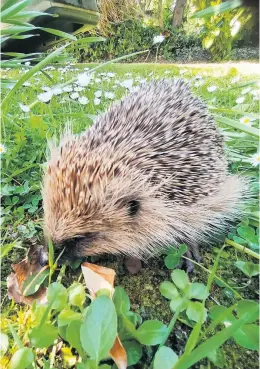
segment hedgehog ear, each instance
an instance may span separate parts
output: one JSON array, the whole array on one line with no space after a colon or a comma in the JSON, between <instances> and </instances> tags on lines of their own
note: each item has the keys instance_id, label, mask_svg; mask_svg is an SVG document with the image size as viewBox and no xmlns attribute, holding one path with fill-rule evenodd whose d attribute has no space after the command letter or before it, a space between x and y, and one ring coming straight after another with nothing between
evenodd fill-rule
<instances>
[{"instance_id":1,"label":"hedgehog ear","mask_svg":"<svg viewBox=\"0 0 260 369\"><path fill-rule=\"evenodd\" d=\"M136 200L131 200L126 203L127 211L129 215L133 217L133 216L137 215L138 211L139 213L140 205L140 201L135 199Z\"/></svg>"}]
</instances>

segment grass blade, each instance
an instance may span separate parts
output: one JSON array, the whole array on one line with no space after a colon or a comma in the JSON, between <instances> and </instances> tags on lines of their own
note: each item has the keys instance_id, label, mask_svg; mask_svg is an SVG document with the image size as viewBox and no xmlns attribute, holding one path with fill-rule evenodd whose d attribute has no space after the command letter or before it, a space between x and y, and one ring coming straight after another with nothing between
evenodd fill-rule
<instances>
[{"instance_id":1,"label":"grass blade","mask_svg":"<svg viewBox=\"0 0 260 369\"><path fill-rule=\"evenodd\" d=\"M260 136L259 130L256 128L249 126L247 126L241 123L231 119L217 115L215 115L216 120L220 123L225 124L233 128L237 129L246 133L252 136L259 138Z\"/></svg>"}]
</instances>

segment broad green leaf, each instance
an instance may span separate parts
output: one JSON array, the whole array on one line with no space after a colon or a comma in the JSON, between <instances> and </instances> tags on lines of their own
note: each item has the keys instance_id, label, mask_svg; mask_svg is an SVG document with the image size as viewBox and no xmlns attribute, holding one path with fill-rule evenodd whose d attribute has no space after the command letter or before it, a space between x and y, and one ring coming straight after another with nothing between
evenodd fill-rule
<instances>
[{"instance_id":1,"label":"broad green leaf","mask_svg":"<svg viewBox=\"0 0 260 369\"><path fill-rule=\"evenodd\" d=\"M249 277L251 277L255 276L259 274L259 265L252 262L248 262L238 261L233 264L239 269L246 275Z\"/></svg>"},{"instance_id":2,"label":"broad green leaf","mask_svg":"<svg viewBox=\"0 0 260 369\"><path fill-rule=\"evenodd\" d=\"M58 324L59 328L61 326L67 325L72 321L77 320L81 320L82 316L80 313L74 311L69 308L64 308L66 309L62 310L58 316Z\"/></svg>"},{"instance_id":3,"label":"broad green leaf","mask_svg":"<svg viewBox=\"0 0 260 369\"><path fill-rule=\"evenodd\" d=\"M167 255L164 260L165 264L165 266L169 269L173 269L180 263L180 259L181 257L176 253L177 254L173 253L172 253L168 255Z\"/></svg>"},{"instance_id":4,"label":"broad green leaf","mask_svg":"<svg viewBox=\"0 0 260 369\"><path fill-rule=\"evenodd\" d=\"M58 336L58 328L51 324L47 323L40 326L33 327L29 335L30 341L32 345L36 348L47 348L52 345Z\"/></svg>"},{"instance_id":5,"label":"broad green leaf","mask_svg":"<svg viewBox=\"0 0 260 369\"><path fill-rule=\"evenodd\" d=\"M255 315L256 316L252 316L252 320L249 320L248 323L252 323L256 321L259 317L259 305L257 302L250 300L242 300L238 302L236 310L237 312L238 317L240 317L244 315L248 310L252 310L253 308L257 308Z\"/></svg>"},{"instance_id":6,"label":"broad green leaf","mask_svg":"<svg viewBox=\"0 0 260 369\"><path fill-rule=\"evenodd\" d=\"M24 281L22 290L23 296L29 296L35 294L39 289L42 285L45 280L48 276L50 271L48 267L46 266L39 271L40 272L35 273L30 276Z\"/></svg>"},{"instance_id":7,"label":"broad green leaf","mask_svg":"<svg viewBox=\"0 0 260 369\"><path fill-rule=\"evenodd\" d=\"M165 335L167 328L167 326L161 322L157 320L148 320L143 323L137 330L135 334L135 337L141 344L146 345L156 345L161 343Z\"/></svg>"},{"instance_id":8,"label":"broad green leaf","mask_svg":"<svg viewBox=\"0 0 260 369\"><path fill-rule=\"evenodd\" d=\"M206 286L204 284L195 282L193 283L191 283L190 287L189 296L192 300L192 298L200 300L206 299L208 297L209 293Z\"/></svg>"},{"instance_id":9,"label":"broad green leaf","mask_svg":"<svg viewBox=\"0 0 260 369\"><path fill-rule=\"evenodd\" d=\"M253 228L249 226L242 226L237 228L237 232L239 235L241 237L247 240L251 240L251 237L252 239L255 235L255 232Z\"/></svg>"},{"instance_id":10,"label":"broad green leaf","mask_svg":"<svg viewBox=\"0 0 260 369\"><path fill-rule=\"evenodd\" d=\"M137 363L138 363L142 356L142 347L138 342L134 341L126 341L122 343L122 344L126 351L127 355L127 366L134 365Z\"/></svg>"},{"instance_id":11,"label":"broad green leaf","mask_svg":"<svg viewBox=\"0 0 260 369\"><path fill-rule=\"evenodd\" d=\"M0 357L1 357L7 352L9 344L9 340L7 334L0 332Z\"/></svg>"},{"instance_id":12,"label":"broad green leaf","mask_svg":"<svg viewBox=\"0 0 260 369\"><path fill-rule=\"evenodd\" d=\"M116 287L115 290L113 297L113 302L114 302L117 313L118 314L126 314L130 309L130 301L128 296L124 289L121 287Z\"/></svg>"},{"instance_id":13,"label":"broad green leaf","mask_svg":"<svg viewBox=\"0 0 260 369\"><path fill-rule=\"evenodd\" d=\"M97 363L103 358L107 356L114 343L117 333L117 317L115 307L112 301L106 296L100 296L94 300L88 308L86 316L80 330L80 337L82 346L85 351L90 357L93 360Z\"/></svg>"},{"instance_id":14,"label":"broad green leaf","mask_svg":"<svg viewBox=\"0 0 260 369\"><path fill-rule=\"evenodd\" d=\"M76 348L80 356L82 357L84 356L84 352L81 344L80 335L80 330L82 323L82 321L78 320L72 320L69 324L66 330L66 338L69 343L72 347Z\"/></svg>"},{"instance_id":15,"label":"broad green leaf","mask_svg":"<svg viewBox=\"0 0 260 369\"><path fill-rule=\"evenodd\" d=\"M193 321L198 322L201 316L202 314L203 316L203 318L202 322L205 322L207 316L207 312L205 308L202 303L198 302L189 301L188 306L186 312L188 318Z\"/></svg>"},{"instance_id":16,"label":"broad green leaf","mask_svg":"<svg viewBox=\"0 0 260 369\"><path fill-rule=\"evenodd\" d=\"M214 350L209 353L207 357L212 361L214 365L215 365L219 368L224 368L226 362L224 354L222 349L221 348L217 348L219 349Z\"/></svg>"},{"instance_id":17,"label":"broad green leaf","mask_svg":"<svg viewBox=\"0 0 260 369\"><path fill-rule=\"evenodd\" d=\"M55 283L50 284L47 291L47 297L49 304L53 299L54 301L51 307L54 309L61 310L66 306L68 297L66 288L61 284L57 282L53 282Z\"/></svg>"},{"instance_id":18,"label":"broad green leaf","mask_svg":"<svg viewBox=\"0 0 260 369\"><path fill-rule=\"evenodd\" d=\"M255 324L246 324L236 331L233 337L236 343L245 348L253 350L258 350L259 348L259 327Z\"/></svg>"},{"instance_id":19,"label":"broad green leaf","mask_svg":"<svg viewBox=\"0 0 260 369\"><path fill-rule=\"evenodd\" d=\"M191 18L199 18L210 17L214 15L220 14L224 12L229 11L238 7L242 5L242 0L229 0L214 6L208 7L198 12L191 16Z\"/></svg>"},{"instance_id":20,"label":"broad green leaf","mask_svg":"<svg viewBox=\"0 0 260 369\"><path fill-rule=\"evenodd\" d=\"M23 347L25 348L20 348L19 350L15 352L11 359L9 366L9 369L25 369L30 368L34 360L34 356L33 352L31 348Z\"/></svg>"},{"instance_id":21,"label":"broad green leaf","mask_svg":"<svg viewBox=\"0 0 260 369\"><path fill-rule=\"evenodd\" d=\"M86 297L86 293L84 287L81 283L77 283L75 282L69 287L68 292L69 300L70 304L75 306L82 307L85 301Z\"/></svg>"},{"instance_id":22,"label":"broad green leaf","mask_svg":"<svg viewBox=\"0 0 260 369\"><path fill-rule=\"evenodd\" d=\"M178 291L174 284L172 282L168 281L165 281L161 283L160 287L160 291L163 296L168 299L173 300L176 298L177 298L180 296Z\"/></svg>"},{"instance_id":23,"label":"broad green leaf","mask_svg":"<svg viewBox=\"0 0 260 369\"><path fill-rule=\"evenodd\" d=\"M188 302L187 300L185 304L183 304L184 300L184 298L183 297L179 295L179 296L175 298L172 300L171 300L170 304L170 308L174 313L183 303L182 309L181 307L181 311L184 311L188 306Z\"/></svg>"},{"instance_id":24,"label":"broad green leaf","mask_svg":"<svg viewBox=\"0 0 260 369\"><path fill-rule=\"evenodd\" d=\"M155 355L153 367L155 369L173 369L174 365L177 363L178 359L178 357L172 349L168 347L164 346L163 346L159 348Z\"/></svg>"},{"instance_id":25,"label":"broad green leaf","mask_svg":"<svg viewBox=\"0 0 260 369\"><path fill-rule=\"evenodd\" d=\"M16 247L19 248L20 248L22 243L20 242L22 241L19 241L15 240L14 242L2 245L0 249L0 257L2 258L8 254L12 249Z\"/></svg>"},{"instance_id":26,"label":"broad green leaf","mask_svg":"<svg viewBox=\"0 0 260 369\"><path fill-rule=\"evenodd\" d=\"M186 288L189 282L188 279L187 275L183 270L177 269L171 273L171 277L176 286L182 290Z\"/></svg>"}]
</instances>

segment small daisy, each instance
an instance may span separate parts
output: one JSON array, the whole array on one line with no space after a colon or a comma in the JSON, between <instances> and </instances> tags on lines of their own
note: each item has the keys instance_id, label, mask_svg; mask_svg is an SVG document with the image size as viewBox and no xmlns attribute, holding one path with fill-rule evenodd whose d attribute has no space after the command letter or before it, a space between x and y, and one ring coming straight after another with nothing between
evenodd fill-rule
<instances>
[{"instance_id":1,"label":"small daisy","mask_svg":"<svg viewBox=\"0 0 260 369\"><path fill-rule=\"evenodd\" d=\"M250 158L250 163L254 166L258 166L260 163L260 152L255 154Z\"/></svg>"},{"instance_id":2,"label":"small daisy","mask_svg":"<svg viewBox=\"0 0 260 369\"><path fill-rule=\"evenodd\" d=\"M94 95L96 98L100 98L102 96L102 92L103 91L99 90L95 92Z\"/></svg>"},{"instance_id":3,"label":"small daisy","mask_svg":"<svg viewBox=\"0 0 260 369\"><path fill-rule=\"evenodd\" d=\"M74 93L70 94L70 98L74 100L78 99L79 97L79 93L77 92L72 92Z\"/></svg>"},{"instance_id":4,"label":"small daisy","mask_svg":"<svg viewBox=\"0 0 260 369\"><path fill-rule=\"evenodd\" d=\"M100 103L100 99L96 97L94 99L94 105L99 105Z\"/></svg>"},{"instance_id":5,"label":"small daisy","mask_svg":"<svg viewBox=\"0 0 260 369\"><path fill-rule=\"evenodd\" d=\"M237 76L235 77L231 80L232 85L233 84L234 84L238 82L239 82L240 78L241 77Z\"/></svg>"},{"instance_id":6,"label":"small daisy","mask_svg":"<svg viewBox=\"0 0 260 369\"><path fill-rule=\"evenodd\" d=\"M42 93L41 93L38 95L37 96L38 100L45 103L48 103L51 99L53 95L53 93L50 89L49 91Z\"/></svg>"},{"instance_id":7,"label":"small daisy","mask_svg":"<svg viewBox=\"0 0 260 369\"><path fill-rule=\"evenodd\" d=\"M27 81L23 83L23 86L26 87L30 87L31 85L32 84L28 81Z\"/></svg>"},{"instance_id":8,"label":"small daisy","mask_svg":"<svg viewBox=\"0 0 260 369\"><path fill-rule=\"evenodd\" d=\"M184 73L188 72L185 70L181 70L179 71L180 75L186 74Z\"/></svg>"},{"instance_id":9,"label":"small daisy","mask_svg":"<svg viewBox=\"0 0 260 369\"><path fill-rule=\"evenodd\" d=\"M218 86L209 86L207 89L207 91L211 93L215 91L216 91L217 87Z\"/></svg>"},{"instance_id":10,"label":"small daisy","mask_svg":"<svg viewBox=\"0 0 260 369\"><path fill-rule=\"evenodd\" d=\"M203 85L204 84L204 80L202 79L195 81L194 85L195 87L199 87Z\"/></svg>"},{"instance_id":11,"label":"small daisy","mask_svg":"<svg viewBox=\"0 0 260 369\"><path fill-rule=\"evenodd\" d=\"M29 61L27 61L27 63L26 61L24 65L26 66L30 66L31 62Z\"/></svg>"},{"instance_id":12,"label":"small daisy","mask_svg":"<svg viewBox=\"0 0 260 369\"><path fill-rule=\"evenodd\" d=\"M89 82L90 82L91 76L89 73L83 73L78 75L77 84L84 87L88 86Z\"/></svg>"},{"instance_id":13,"label":"small daisy","mask_svg":"<svg viewBox=\"0 0 260 369\"><path fill-rule=\"evenodd\" d=\"M95 82L98 83L102 82L101 81L101 79L99 78L95 78Z\"/></svg>"},{"instance_id":14,"label":"small daisy","mask_svg":"<svg viewBox=\"0 0 260 369\"><path fill-rule=\"evenodd\" d=\"M252 119L248 117L244 116L245 117L240 118L240 123L245 124L243 125L251 126L252 123L254 119Z\"/></svg>"},{"instance_id":15,"label":"small daisy","mask_svg":"<svg viewBox=\"0 0 260 369\"><path fill-rule=\"evenodd\" d=\"M168 70L167 70L163 73L165 74L167 74L165 75L172 73Z\"/></svg>"},{"instance_id":16,"label":"small daisy","mask_svg":"<svg viewBox=\"0 0 260 369\"><path fill-rule=\"evenodd\" d=\"M164 41L165 37L162 35L156 35L158 36L154 36L153 40L153 44L163 43L162 42Z\"/></svg>"},{"instance_id":17,"label":"small daisy","mask_svg":"<svg viewBox=\"0 0 260 369\"><path fill-rule=\"evenodd\" d=\"M89 67L85 67L84 70L87 71L89 70Z\"/></svg>"},{"instance_id":18,"label":"small daisy","mask_svg":"<svg viewBox=\"0 0 260 369\"><path fill-rule=\"evenodd\" d=\"M63 89L64 92L72 92L73 91L73 87L70 85L66 85L68 86L64 86Z\"/></svg>"},{"instance_id":19,"label":"small daisy","mask_svg":"<svg viewBox=\"0 0 260 369\"><path fill-rule=\"evenodd\" d=\"M0 154L2 154L6 152L6 147L2 144L0 142Z\"/></svg>"},{"instance_id":20,"label":"small daisy","mask_svg":"<svg viewBox=\"0 0 260 369\"><path fill-rule=\"evenodd\" d=\"M115 98L115 94L112 92L105 92L104 94L105 98L110 99L111 100Z\"/></svg>"},{"instance_id":21,"label":"small daisy","mask_svg":"<svg viewBox=\"0 0 260 369\"><path fill-rule=\"evenodd\" d=\"M244 102L245 98L246 97L238 97L240 98L236 99L236 104L242 104Z\"/></svg>"},{"instance_id":22,"label":"small daisy","mask_svg":"<svg viewBox=\"0 0 260 369\"><path fill-rule=\"evenodd\" d=\"M133 85L133 79L128 79L120 83L121 86L127 88L127 89L131 89Z\"/></svg>"},{"instance_id":23,"label":"small daisy","mask_svg":"<svg viewBox=\"0 0 260 369\"><path fill-rule=\"evenodd\" d=\"M63 91L61 87L59 86L54 86L52 90L53 95L58 95L62 94Z\"/></svg>"},{"instance_id":24,"label":"small daisy","mask_svg":"<svg viewBox=\"0 0 260 369\"><path fill-rule=\"evenodd\" d=\"M21 103L19 103L19 106L22 111L26 113L27 113L31 110L30 109L28 106Z\"/></svg>"},{"instance_id":25,"label":"small daisy","mask_svg":"<svg viewBox=\"0 0 260 369\"><path fill-rule=\"evenodd\" d=\"M78 98L78 102L83 105L87 105L89 103L89 99L87 97L83 96L82 96Z\"/></svg>"},{"instance_id":26,"label":"small daisy","mask_svg":"<svg viewBox=\"0 0 260 369\"><path fill-rule=\"evenodd\" d=\"M74 87L74 91L80 92L84 90L84 88L80 86L76 87Z\"/></svg>"},{"instance_id":27,"label":"small daisy","mask_svg":"<svg viewBox=\"0 0 260 369\"><path fill-rule=\"evenodd\" d=\"M112 78L115 76L115 73L109 72L105 75L107 75L107 77Z\"/></svg>"}]
</instances>

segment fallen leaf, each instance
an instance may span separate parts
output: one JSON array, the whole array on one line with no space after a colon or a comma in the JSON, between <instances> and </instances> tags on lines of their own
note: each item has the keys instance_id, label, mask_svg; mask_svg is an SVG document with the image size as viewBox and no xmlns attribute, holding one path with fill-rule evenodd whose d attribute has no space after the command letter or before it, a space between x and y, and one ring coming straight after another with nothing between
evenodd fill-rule
<instances>
[{"instance_id":1,"label":"fallen leaf","mask_svg":"<svg viewBox=\"0 0 260 369\"><path fill-rule=\"evenodd\" d=\"M40 258L40 255L43 251L43 246L39 245L32 245L29 250L26 258L20 261L19 263L11 265L14 272L10 274L7 278L8 298L13 299L17 303L24 303L30 305L35 299L39 304L43 304L47 303L46 290L47 290L44 286L39 287L37 291L33 294L29 296L23 296L23 286L25 281L32 275L48 268L47 266L42 267L39 262Z\"/></svg>"},{"instance_id":2,"label":"fallen leaf","mask_svg":"<svg viewBox=\"0 0 260 369\"><path fill-rule=\"evenodd\" d=\"M114 289L115 271L112 269L85 262L81 266L86 285L93 299L95 298L98 291L104 289L110 290L110 298L113 299ZM110 351L110 355L116 364L119 369L127 369L127 355L125 350L117 334L113 347Z\"/></svg>"}]
</instances>

